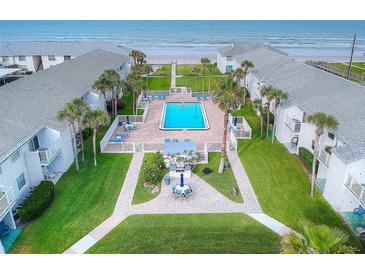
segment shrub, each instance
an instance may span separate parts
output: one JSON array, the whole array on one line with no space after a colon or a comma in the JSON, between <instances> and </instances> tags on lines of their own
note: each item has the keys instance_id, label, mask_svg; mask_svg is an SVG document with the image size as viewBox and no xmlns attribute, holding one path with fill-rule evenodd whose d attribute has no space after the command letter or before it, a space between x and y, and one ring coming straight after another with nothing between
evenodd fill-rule
<instances>
[{"instance_id":1,"label":"shrub","mask_svg":"<svg viewBox=\"0 0 365 274\"><path fill-rule=\"evenodd\" d=\"M160 152L156 152L153 156L152 163L153 164L143 169L142 172L143 177L144 181L154 184L155 184L159 183L162 179L164 175L164 171L166 168L165 162L164 161L163 156Z\"/></svg>"},{"instance_id":2,"label":"shrub","mask_svg":"<svg viewBox=\"0 0 365 274\"><path fill-rule=\"evenodd\" d=\"M307 149L303 147L299 147L299 157L304 164L306 166L307 170L311 172L313 160L313 154ZM317 160L316 169L316 173L317 175L319 164L319 163Z\"/></svg>"},{"instance_id":3,"label":"shrub","mask_svg":"<svg viewBox=\"0 0 365 274\"><path fill-rule=\"evenodd\" d=\"M52 202L54 197L54 186L53 182L47 181L42 181L31 193L29 197L24 200L21 207L17 209L17 213L23 222L28 222L37 218L41 216L45 212Z\"/></svg>"}]
</instances>

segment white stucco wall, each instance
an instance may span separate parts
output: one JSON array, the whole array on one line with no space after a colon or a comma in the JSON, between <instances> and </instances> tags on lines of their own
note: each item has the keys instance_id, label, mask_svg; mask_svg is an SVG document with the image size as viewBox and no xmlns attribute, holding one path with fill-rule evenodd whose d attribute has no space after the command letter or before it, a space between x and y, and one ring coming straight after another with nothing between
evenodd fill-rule
<instances>
[{"instance_id":1,"label":"white stucco wall","mask_svg":"<svg viewBox=\"0 0 365 274\"><path fill-rule=\"evenodd\" d=\"M351 211L358 207L358 203L353 195L349 192L345 186L345 184L348 174L346 165L337 157L332 154L329 168L327 174L326 183L323 195L326 199L336 211Z\"/></svg>"}]
</instances>

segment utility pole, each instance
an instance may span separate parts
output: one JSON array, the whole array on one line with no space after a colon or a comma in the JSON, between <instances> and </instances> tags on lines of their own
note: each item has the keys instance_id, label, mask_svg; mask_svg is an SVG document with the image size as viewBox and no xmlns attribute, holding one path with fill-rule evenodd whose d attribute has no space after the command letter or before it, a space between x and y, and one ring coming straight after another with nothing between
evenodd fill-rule
<instances>
[{"instance_id":1,"label":"utility pole","mask_svg":"<svg viewBox=\"0 0 365 274\"><path fill-rule=\"evenodd\" d=\"M349 79L351 70L353 56L354 50L356 39L356 32L354 35L352 46L351 55L348 69L347 78L348 79Z\"/></svg>"}]
</instances>

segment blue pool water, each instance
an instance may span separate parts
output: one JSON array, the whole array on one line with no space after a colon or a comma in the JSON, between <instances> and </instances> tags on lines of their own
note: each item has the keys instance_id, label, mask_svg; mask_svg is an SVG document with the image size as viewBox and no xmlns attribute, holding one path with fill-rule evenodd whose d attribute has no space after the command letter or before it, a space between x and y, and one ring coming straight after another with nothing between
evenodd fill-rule
<instances>
[{"instance_id":1,"label":"blue pool water","mask_svg":"<svg viewBox=\"0 0 365 274\"><path fill-rule=\"evenodd\" d=\"M165 108L165 117L163 128L168 129L202 129L206 128L206 127L203 115L202 107L201 103L166 103Z\"/></svg>"}]
</instances>

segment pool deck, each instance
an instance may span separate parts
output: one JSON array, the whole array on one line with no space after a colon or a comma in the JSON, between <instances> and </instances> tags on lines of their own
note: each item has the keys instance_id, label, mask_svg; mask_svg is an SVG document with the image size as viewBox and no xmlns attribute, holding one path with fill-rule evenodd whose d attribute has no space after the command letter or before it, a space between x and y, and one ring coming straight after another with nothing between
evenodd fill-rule
<instances>
[{"instance_id":1,"label":"pool deck","mask_svg":"<svg viewBox=\"0 0 365 274\"><path fill-rule=\"evenodd\" d=\"M150 104L149 112L146 119L145 123L139 124L137 129L129 133L127 140L127 142L161 143L163 143L164 138L171 138L181 139L188 138L194 141L198 144L211 143L221 143L223 135L223 121L224 113L210 100L203 102L210 128L205 130L163 130L159 129L161 116L162 114L164 102L198 102L188 94L175 94L165 100L153 100ZM119 126L115 132L120 133L124 132Z\"/></svg>"}]
</instances>

